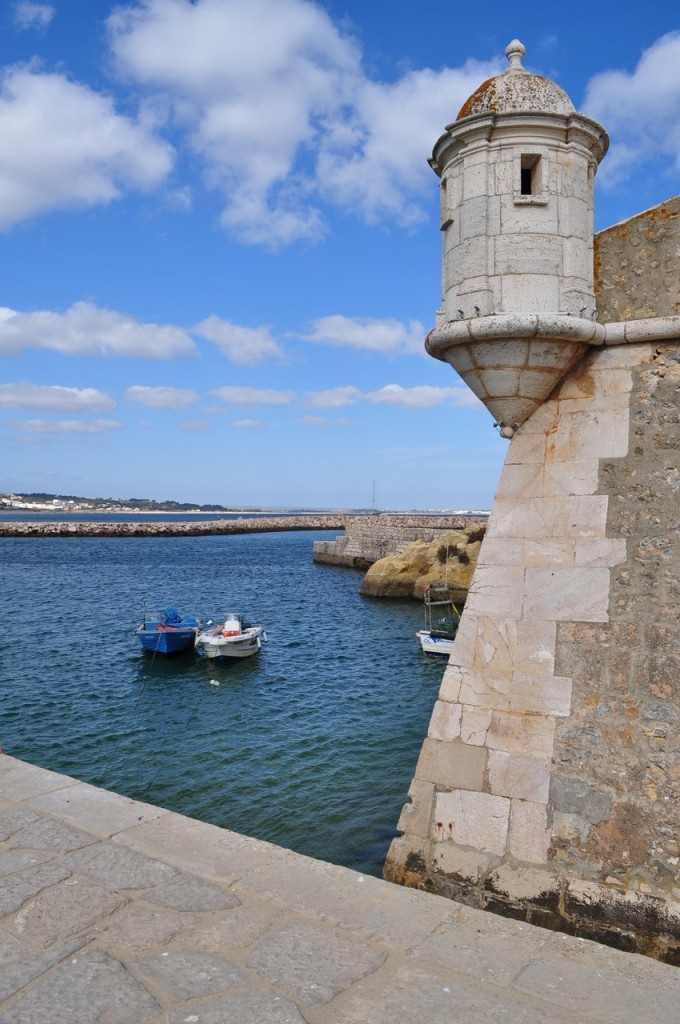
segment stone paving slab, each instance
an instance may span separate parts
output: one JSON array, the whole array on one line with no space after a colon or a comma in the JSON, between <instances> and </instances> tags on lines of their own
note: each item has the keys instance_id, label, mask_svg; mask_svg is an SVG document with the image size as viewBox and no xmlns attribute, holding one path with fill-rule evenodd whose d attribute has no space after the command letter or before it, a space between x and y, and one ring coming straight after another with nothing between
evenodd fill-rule
<instances>
[{"instance_id":1,"label":"stone paving slab","mask_svg":"<svg viewBox=\"0 0 680 1024\"><path fill-rule=\"evenodd\" d=\"M484 913L436 896L406 889L104 791L0 754L0 1024L376 1024L643 1024L677 1024L680 1020L680 970L655 961Z\"/></svg>"}]
</instances>

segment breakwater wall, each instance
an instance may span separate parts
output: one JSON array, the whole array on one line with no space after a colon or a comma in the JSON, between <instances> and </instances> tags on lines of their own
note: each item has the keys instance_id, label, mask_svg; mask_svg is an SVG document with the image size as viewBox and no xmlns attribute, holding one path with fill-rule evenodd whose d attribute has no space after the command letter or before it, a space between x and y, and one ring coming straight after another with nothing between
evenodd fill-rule
<instances>
[{"instance_id":1,"label":"breakwater wall","mask_svg":"<svg viewBox=\"0 0 680 1024\"><path fill-rule=\"evenodd\" d=\"M382 515L345 518L345 534L332 541L314 541L313 558L318 564L334 565L365 570L382 558L399 554L410 544L418 540L429 542L436 539L441 533L452 530L463 530L475 521L486 523L487 517L479 514L444 516L404 516Z\"/></svg>"},{"instance_id":2,"label":"breakwater wall","mask_svg":"<svg viewBox=\"0 0 680 1024\"><path fill-rule=\"evenodd\" d=\"M267 532L338 529L344 529L346 517L340 514L242 518L230 520L196 521L110 522L56 522L52 521L12 522L0 523L0 537L128 537L187 536L241 534L251 532Z\"/></svg>"}]
</instances>

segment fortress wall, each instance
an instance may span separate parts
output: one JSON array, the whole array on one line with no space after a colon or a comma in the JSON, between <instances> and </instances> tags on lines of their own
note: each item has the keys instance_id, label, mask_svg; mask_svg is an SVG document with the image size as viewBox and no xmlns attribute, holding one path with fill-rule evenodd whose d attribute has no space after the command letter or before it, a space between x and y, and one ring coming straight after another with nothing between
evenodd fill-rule
<instances>
[{"instance_id":1,"label":"fortress wall","mask_svg":"<svg viewBox=\"0 0 680 1024\"><path fill-rule=\"evenodd\" d=\"M445 894L466 903L680 962L680 801L680 464L680 343L627 345L593 350L512 438L458 635L399 824L404 835L393 842L385 868L385 877Z\"/></svg>"},{"instance_id":2,"label":"fortress wall","mask_svg":"<svg viewBox=\"0 0 680 1024\"><path fill-rule=\"evenodd\" d=\"M651 317L680 315L680 195L595 235L595 286L599 321L603 323Z\"/></svg>"}]
</instances>

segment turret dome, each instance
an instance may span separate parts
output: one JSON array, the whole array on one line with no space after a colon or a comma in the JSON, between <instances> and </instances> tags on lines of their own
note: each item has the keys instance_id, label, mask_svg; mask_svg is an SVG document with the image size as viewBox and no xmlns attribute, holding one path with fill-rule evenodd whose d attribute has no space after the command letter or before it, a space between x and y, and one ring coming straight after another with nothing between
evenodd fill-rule
<instances>
[{"instance_id":1,"label":"turret dome","mask_svg":"<svg viewBox=\"0 0 680 1024\"><path fill-rule=\"evenodd\" d=\"M526 51L522 43L515 38L505 50L509 65L505 72L482 83L463 105L456 119L458 121L473 115L488 113L499 114L521 112L537 112L567 115L575 112L574 106L566 92L550 79L529 73L522 65L521 61Z\"/></svg>"}]
</instances>

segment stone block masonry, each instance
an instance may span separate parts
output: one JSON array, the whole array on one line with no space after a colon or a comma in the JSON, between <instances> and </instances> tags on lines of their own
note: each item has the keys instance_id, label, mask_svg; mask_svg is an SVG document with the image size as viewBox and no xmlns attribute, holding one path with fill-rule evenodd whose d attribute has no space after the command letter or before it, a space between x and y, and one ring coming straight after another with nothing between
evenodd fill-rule
<instances>
[{"instance_id":1,"label":"stone block masonry","mask_svg":"<svg viewBox=\"0 0 680 1024\"><path fill-rule=\"evenodd\" d=\"M459 632L415 775L410 805L405 808L386 865L386 877L431 889L473 905L680 963L680 464L680 343L628 345L594 350L520 429L511 442Z\"/></svg>"},{"instance_id":2,"label":"stone block masonry","mask_svg":"<svg viewBox=\"0 0 680 1024\"><path fill-rule=\"evenodd\" d=\"M487 517L473 514L452 516L380 515L375 516L347 517L345 521L345 535L333 541L315 541L313 556L315 562L365 570L382 558L402 553L408 545L417 540L431 542L444 532L452 530L463 530L476 521L486 524Z\"/></svg>"},{"instance_id":3,"label":"stone block masonry","mask_svg":"<svg viewBox=\"0 0 680 1024\"><path fill-rule=\"evenodd\" d=\"M671 199L624 222L613 226L595 235L595 286L598 308L598 317L601 322L638 320L642 318L676 316L680 315L680 195Z\"/></svg>"}]
</instances>

